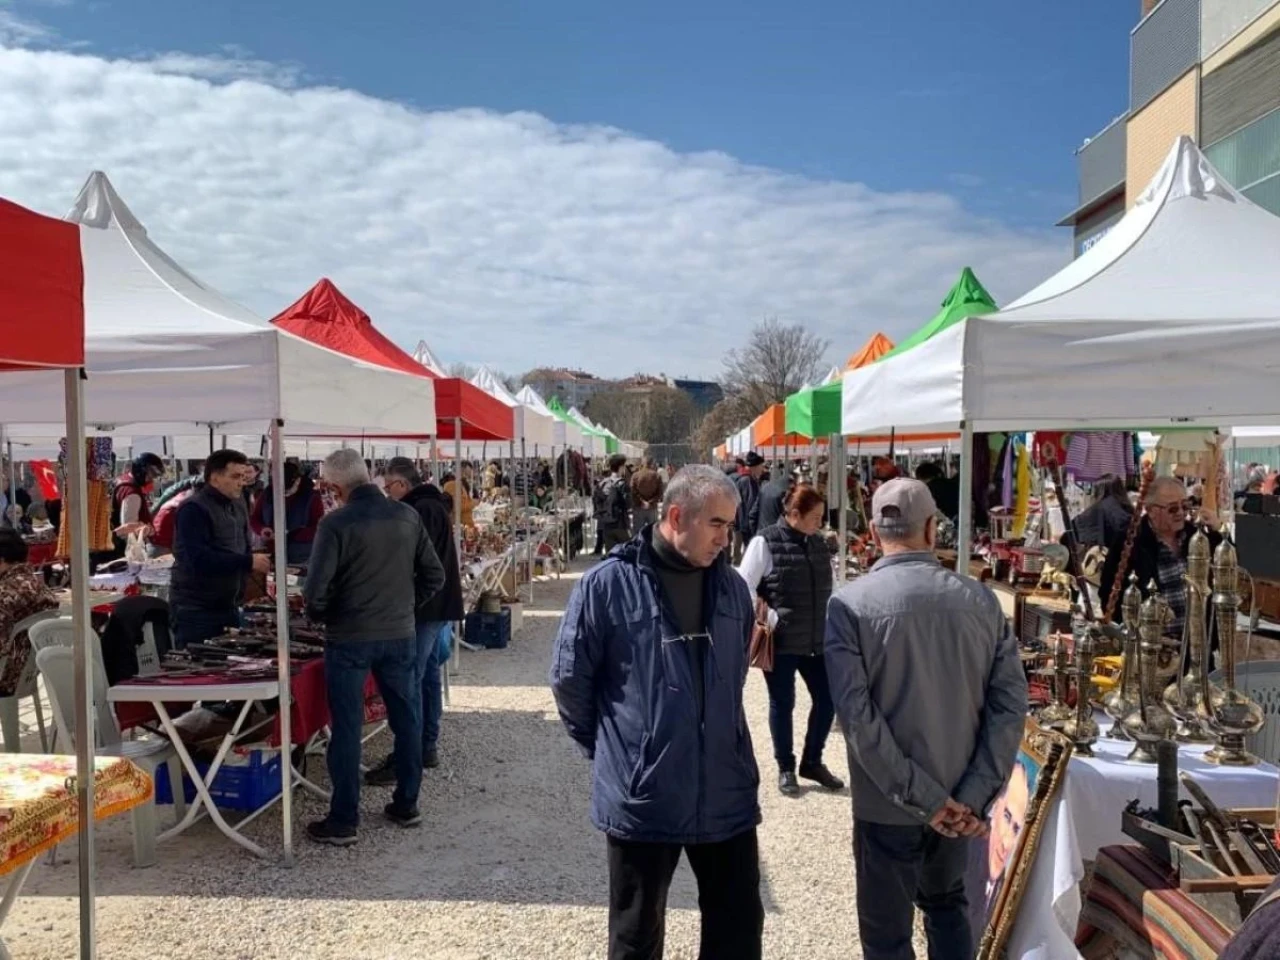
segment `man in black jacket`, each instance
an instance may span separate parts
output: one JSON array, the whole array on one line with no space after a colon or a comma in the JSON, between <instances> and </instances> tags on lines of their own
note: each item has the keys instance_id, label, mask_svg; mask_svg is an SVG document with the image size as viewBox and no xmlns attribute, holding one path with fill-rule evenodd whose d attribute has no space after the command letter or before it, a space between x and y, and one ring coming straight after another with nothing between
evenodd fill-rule
<instances>
[{"instance_id":1,"label":"man in black jacket","mask_svg":"<svg viewBox=\"0 0 1280 960\"><path fill-rule=\"evenodd\" d=\"M371 670L382 694L393 735L397 786L384 814L393 822L408 828L422 822L417 803L422 778L420 682L414 616L444 585L445 573L417 511L385 497L370 481L367 465L355 450L341 449L325 459L323 476L344 505L320 520L303 593L309 617L326 625L325 668L331 729L327 758L333 793L328 817L308 825L307 834L315 841L344 847L356 843L359 809L361 738L364 715L364 686Z\"/></svg>"},{"instance_id":2,"label":"man in black jacket","mask_svg":"<svg viewBox=\"0 0 1280 960\"><path fill-rule=\"evenodd\" d=\"M449 499L432 485L424 483L412 460L403 456L390 459L383 472L384 490L389 497L414 508L422 520L437 556L443 565L445 578L443 589L416 611L416 627L423 721L422 739L424 768L438 767L437 747L442 713L441 650L449 641L452 625L464 617L460 568L453 533ZM394 753L366 775L366 783L381 786L395 784Z\"/></svg>"},{"instance_id":3,"label":"man in black jacket","mask_svg":"<svg viewBox=\"0 0 1280 960\"><path fill-rule=\"evenodd\" d=\"M735 525L734 560L740 560L743 551L760 528L760 498L761 478L765 471L765 460L758 454L752 451L746 455L745 462L746 472L737 477L735 481L740 500Z\"/></svg>"}]
</instances>

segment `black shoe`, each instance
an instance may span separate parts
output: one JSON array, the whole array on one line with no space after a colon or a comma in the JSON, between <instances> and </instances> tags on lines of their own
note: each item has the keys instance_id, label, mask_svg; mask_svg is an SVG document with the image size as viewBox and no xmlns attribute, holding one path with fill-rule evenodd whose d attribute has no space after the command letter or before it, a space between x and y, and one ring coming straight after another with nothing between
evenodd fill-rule
<instances>
[{"instance_id":1,"label":"black shoe","mask_svg":"<svg viewBox=\"0 0 1280 960\"><path fill-rule=\"evenodd\" d=\"M367 771L364 778L366 785L378 787L394 786L398 782L394 764L394 755L388 755L379 765Z\"/></svg>"},{"instance_id":2,"label":"black shoe","mask_svg":"<svg viewBox=\"0 0 1280 960\"><path fill-rule=\"evenodd\" d=\"M439 765L438 751L434 748L423 751L423 766L428 769L437 768Z\"/></svg>"},{"instance_id":3,"label":"black shoe","mask_svg":"<svg viewBox=\"0 0 1280 960\"><path fill-rule=\"evenodd\" d=\"M341 847L350 846L356 844L358 839L355 827L339 826L327 818L307 825L306 832L309 838L316 842Z\"/></svg>"},{"instance_id":4,"label":"black shoe","mask_svg":"<svg viewBox=\"0 0 1280 960\"><path fill-rule=\"evenodd\" d=\"M799 769L799 777L816 782L825 789L832 791L839 791L845 788L844 782L836 776L822 763L810 765L801 765Z\"/></svg>"},{"instance_id":5,"label":"black shoe","mask_svg":"<svg viewBox=\"0 0 1280 960\"><path fill-rule=\"evenodd\" d=\"M801 792L794 771L782 771L779 775L778 787L781 793L787 796L797 796Z\"/></svg>"},{"instance_id":6,"label":"black shoe","mask_svg":"<svg viewBox=\"0 0 1280 960\"><path fill-rule=\"evenodd\" d=\"M385 816L392 822L404 828L418 827L423 820L419 810L415 807L406 811L398 807L393 803L388 803L384 809Z\"/></svg>"}]
</instances>

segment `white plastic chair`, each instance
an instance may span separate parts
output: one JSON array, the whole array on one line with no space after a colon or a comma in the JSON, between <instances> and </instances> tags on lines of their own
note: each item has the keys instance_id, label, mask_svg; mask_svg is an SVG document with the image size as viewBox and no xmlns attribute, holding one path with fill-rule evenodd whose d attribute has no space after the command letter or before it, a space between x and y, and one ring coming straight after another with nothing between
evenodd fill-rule
<instances>
[{"instance_id":1,"label":"white plastic chair","mask_svg":"<svg viewBox=\"0 0 1280 960\"><path fill-rule=\"evenodd\" d=\"M1246 738L1246 748L1266 762L1280 766L1280 661L1257 660L1236 664L1236 685L1261 707L1265 716L1265 724L1257 734ZM1221 685L1223 672L1216 670L1209 675L1210 682Z\"/></svg>"},{"instance_id":2,"label":"white plastic chair","mask_svg":"<svg viewBox=\"0 0 1280 960\"><path fill-rule=\"evenodd\" d=\"M175 817L180 821L185 814L183 766L175 749L167 740L156 738L122 741L119 728L107 698L106 682L98 683L95 670L93 700L98 721L95 751L100 756L123 757L138 765L154 780L159 766L166 765L174 802ZM44 679L56 725L64 740L73 749L76 742L74 702L76 697L74 651L67 646L53 645L36 652L36 662ZM154 795L147 803L134 808L132 813L135 866L152 866L155 862L157 823Z\"/></svg>"},{"instance_id":3,"label":"white plastic chair","mask_svg":"<svg viewBox=\"0 0 1280 960\"><path fill-rule=\"evenodd\" d=\"M38 683L38 672L35 662L34 647L17 682L13 696L0 697L0 727L2 731L5 751L11 753L21 753L19 710L21 700L29 698L33 701L35 714L43 753L48 753L49 747ZM35 614L16 623L10 631L11 648L16 647L19 637L25 634L30 644L30 633L37 624L59 618L57 609Z\"/></svg>"}]
</instances>

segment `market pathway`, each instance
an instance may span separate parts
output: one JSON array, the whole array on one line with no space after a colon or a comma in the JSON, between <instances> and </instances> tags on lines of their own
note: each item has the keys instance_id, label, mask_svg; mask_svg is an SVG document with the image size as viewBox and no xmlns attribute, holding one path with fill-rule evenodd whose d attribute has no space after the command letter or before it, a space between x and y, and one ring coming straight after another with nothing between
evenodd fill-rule
<instances>
[{"instance_id":1,"label":"market pathway","mask_svg":"<svg viewBox=\"0 0 1280 960\"><path fill-rule=\"evenodd\" d=\"M442 768L428 773L423 792L424 826L404 832L380 821L386 791L366 790L360 844L348 850L313 847L298 832L298 864L293 870L257 861L230 846L206 824L160 848L159 866L142 871L131 868L128 818L103 824L99 854L99 941L103 960L157 956L213 957L242 960L306 957L310 960L599 960L604 942L606 881L603 838L588 824L589 767L562 732L546 682L551 640L569 591L580 573L537 585L536 602L526 612L524 633L506 650L464 654L442 728ZM849 797L809 791L789 801L774 790L764 683L754 671L747 688L750 720L764 780L762 842L768 959L843 960L858 956L854 916ZM38 866L4 930L15 956L24 960L61 960L74 955L76 925L75 866ZM672 890L667 958L683 960L697 956L696 887L684 865ZM268 847L279 844L279 818L252 825L250 835ZM835 737L825 759L843 777L846 768L842 746ZM299 803L300 823L322 814L313 800ZM376 760L390 746L383 736L366 749ZM801 689L796 712L800 731L809 702Z\"/></svg>"}]
</instances>

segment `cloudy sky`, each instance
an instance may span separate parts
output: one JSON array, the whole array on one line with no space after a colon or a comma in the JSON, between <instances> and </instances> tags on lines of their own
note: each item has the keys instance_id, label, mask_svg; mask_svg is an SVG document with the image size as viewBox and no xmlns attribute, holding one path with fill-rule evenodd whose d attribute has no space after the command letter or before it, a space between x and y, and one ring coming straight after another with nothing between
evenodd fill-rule
<instances>
[{"instance_id":1,"label":"cloudy sky","mask_svg":"<svg viewBox=\"0 0 1280 960\"><path fill-rule=\"evenodd\" d=\"M724 351L738 343L753 322L768 315L806 324L833 341L833 360L855 349L878 328L898 338L927 319L962 266L972 265L1000 300L1012 299L1066 261L1069 239L1038 214L1034 223L968 194L986 181L984 171L950 172L916 189L882 172L881 183L734 156L731 130L725 148L623 129L631 98L645 99L643 88L616 99L619 117L582 122L572 109L515 108L498 96L433 108L433 90L392 89L372 72L375 57L347 64L341 75L290 56L264 55L249 23L212 48L207 37L166 36L150 49L97 34L105 5L74 0L0 0L0 194L45 212L63 215L91 169L103 169L155 240L190 271L269 318L322 276L328 276L369 312L384 332L409 349L423 337L445 361L484 362L514 373L545 364L582 366L610 376L646 371L692 376L716 376ZM108 9L117 31L131 4ZM1071 207L1071 184L1061 185L1061 214Z\"/></svg>"}]
</instances>

